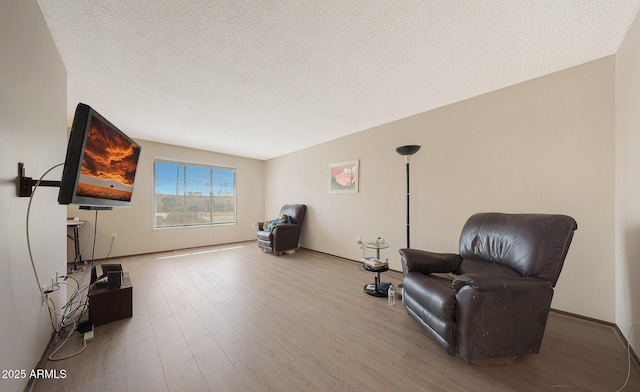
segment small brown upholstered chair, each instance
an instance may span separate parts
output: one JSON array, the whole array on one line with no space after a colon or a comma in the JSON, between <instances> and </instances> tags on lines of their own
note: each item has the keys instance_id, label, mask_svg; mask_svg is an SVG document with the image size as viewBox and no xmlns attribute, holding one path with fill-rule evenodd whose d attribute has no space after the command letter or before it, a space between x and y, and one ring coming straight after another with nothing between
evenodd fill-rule
<instances>
[{"instance_id":1,"label":"small brown upholstered chair","mask_svg":"<svg viewBox=\"0 0 640 392\"><path fill-rule=\"evenodd\" d=\"M434 253L421 250L401 249L404 291L403 301L407 312L451 355L459 355L467 361L539 353L554 290L577 225L573 218L563 215L482 213L471 216L462 229L459 245L459 254Z\"/></svg>"},{"instance_id":2,"label":"small brown upholstered chair","mask_svg":"<svg viewBox=\"0 0 640 392\"><path fill-rule=\"evenodd\" d=\"M279 255L286 251L298 249L302 226L306 212L306 205L302 204L294 204L292 205L284 205L280 211L280 216L285 215L289 217L291 223L283 223L275 225L271 231L263 230L264 222L256 222L257 230L258 246L264 251L273 253Z\"/></svg>"}]
</instances>

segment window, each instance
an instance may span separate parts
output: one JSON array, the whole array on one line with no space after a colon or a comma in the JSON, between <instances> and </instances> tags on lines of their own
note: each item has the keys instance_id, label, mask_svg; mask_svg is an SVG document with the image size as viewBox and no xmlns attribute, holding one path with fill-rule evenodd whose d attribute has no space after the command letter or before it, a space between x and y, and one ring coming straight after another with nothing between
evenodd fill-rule
<instances>
[{"instance_id":1,"label":"window","mask_svg":"<svg viewBox=\"0 0 640 392\"><path fill-rule=\"evenodd\" d=\"M196 165L156 160L154 164L154 204L155 228L223 224L236 222L236 169L200 165Z\"/></svg>"}]
</instances>

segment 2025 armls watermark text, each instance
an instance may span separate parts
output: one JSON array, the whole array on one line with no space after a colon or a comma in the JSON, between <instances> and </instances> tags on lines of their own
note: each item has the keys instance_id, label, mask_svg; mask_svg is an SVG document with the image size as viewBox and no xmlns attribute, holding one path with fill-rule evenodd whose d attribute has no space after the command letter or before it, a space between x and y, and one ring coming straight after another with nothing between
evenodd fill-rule
<instances>
[{"instance_id":1,"label":"2025 armls watermark text","mask_svg":"<svg viewBox=\"0 0 640 392\"><path fill-rule=\"evenodd\" d=\"M11 370L2 369L1 379L23 379L27 378L50 379L65 379L67 376L67 371L64 369L33 369L29 371L25 370L17 370L9 369Z\"/></svg>"}]
</instances>

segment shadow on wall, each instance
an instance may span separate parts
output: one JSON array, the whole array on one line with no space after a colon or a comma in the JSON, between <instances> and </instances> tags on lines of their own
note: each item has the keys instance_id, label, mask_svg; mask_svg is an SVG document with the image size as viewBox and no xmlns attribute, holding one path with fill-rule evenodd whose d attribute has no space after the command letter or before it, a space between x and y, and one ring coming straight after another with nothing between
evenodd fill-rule
<instances>
[{"instance_id":1,"label":"shadow on wall","mask_svg":"<svg viewBox=\"0 0 640 392\"><path fill-rule=\"evenodd\" d=\"M308 247L311 242L309 239L312 238L312 235L316 235L319 233L311 233L310 227L312 223L311 222L315 221L315 213L313 209L309 204L305 203L300 203L306 205L306 209L305 218L302 228L301 232L301 236L299 242L300 247Z\"/></svg>"}]
</instances>

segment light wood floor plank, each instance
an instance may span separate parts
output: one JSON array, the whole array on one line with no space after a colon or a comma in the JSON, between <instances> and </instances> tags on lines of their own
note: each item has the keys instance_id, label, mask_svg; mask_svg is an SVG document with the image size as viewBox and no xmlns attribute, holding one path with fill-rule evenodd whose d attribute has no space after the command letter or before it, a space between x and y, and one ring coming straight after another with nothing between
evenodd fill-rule
<instances>
[{"instance_id":1,"label":"light wood floor plank","mask_svg":"<svg viewBox=\"0 0 640 392\"><path fill-rule=\"evenodd\" d=\"M90 344L81 354L62 361L46 361L45 369L65 370L67 376L62 380L50 378L40 379L35 383L37 391L57 392L86 391L89 380L89 373L93 356L94 347ZM83 336L76 334L70 338L66 345L53 357L63 357L79 351L83 346ZM50 350L51 351L56 349L57 345Z\"/></svg>"},{"instance_id":2,"label":"light wood floor plank","mask_svg":"<svg viewBox=\"0 0 640 392\"><path fill-rule=\"evenodd\" d=\"M213 391L229 391L231 392L248 390L248 386L228 357L212 336L208 334L192 341L189 344L192 352L210 390Z\"/></svg>"},{"instance_id":3,"label":"light wood floor plank","mask_svg":"<svg viewBox=\"0 0 640 392\"><path fill-rule=\"evenodd\" d=\"M208 334L208 330L197 314L197 313L192 307L190 303L181 291L173 291L165 294L168 302L173 314L174 318L177 322L184 337L187 342L202 336Z\"/></svg>"},{"instance_id":4,"label":"light wood floor plank","mask_svg":"<svg viewBox=\"0 0 640 392\"><path fill-rule=\"evenodd\" d=\"M251 391L267 391L294 392L285 381L280 373L275 373L271 367L258 355L253 355L235 364L236 368L246 383L249 387Z\"/></svg>"},{"instance_id":5,"label":"light wood floor plank","mask_svg":"<svg viewBox=\"0 0 640 392\"><path fill-rule=\"evenodd\" d=\"M127 386L129 391L152 392L157 392L167 391L168 389L155 337L152 331L152 326L148 317L142 318L136 315L130 322L131 324L127 330L126 341Z\"/></svg>"},{"instance_id":6,"label":"light wood floor plank","mask_svg":"<svg viewBox=\"0 0 640 392\"><path fill-rule=\"evenodd\" d=\"M127 370L125 366L113 371L113 372L104 374L91 380L87 388L88 391L117 392L126 392L128 389L126 376Z\"/></svg>"},{"instance_id":7,"label":"light wood floor plank","mask_svg":"<svg viewBox=\"0 0 640 392\"><path fill-rule=\"evenodd\" d=\"M158 348L164 371L165 377L169 391L208 391L208 388L186 341L182 335L177 322L172 318L157 323L153 325L153 330Z\"/></svg>"},{"instance_id":8,"label":"light wood floor plank","mask_svg":"<svg viewBox=\"0 0 640 392\"><path fill-rule=\"evenodd\" d=\"M91 363L90 372L89 376L91 380L120 369L126 366L126 356L125 331L122 327L123 320L119 322L107 324L95 327L94 334L100 335L101 339L89 343L92 349L95 354Z\"/></svg>"}]
</instances>

